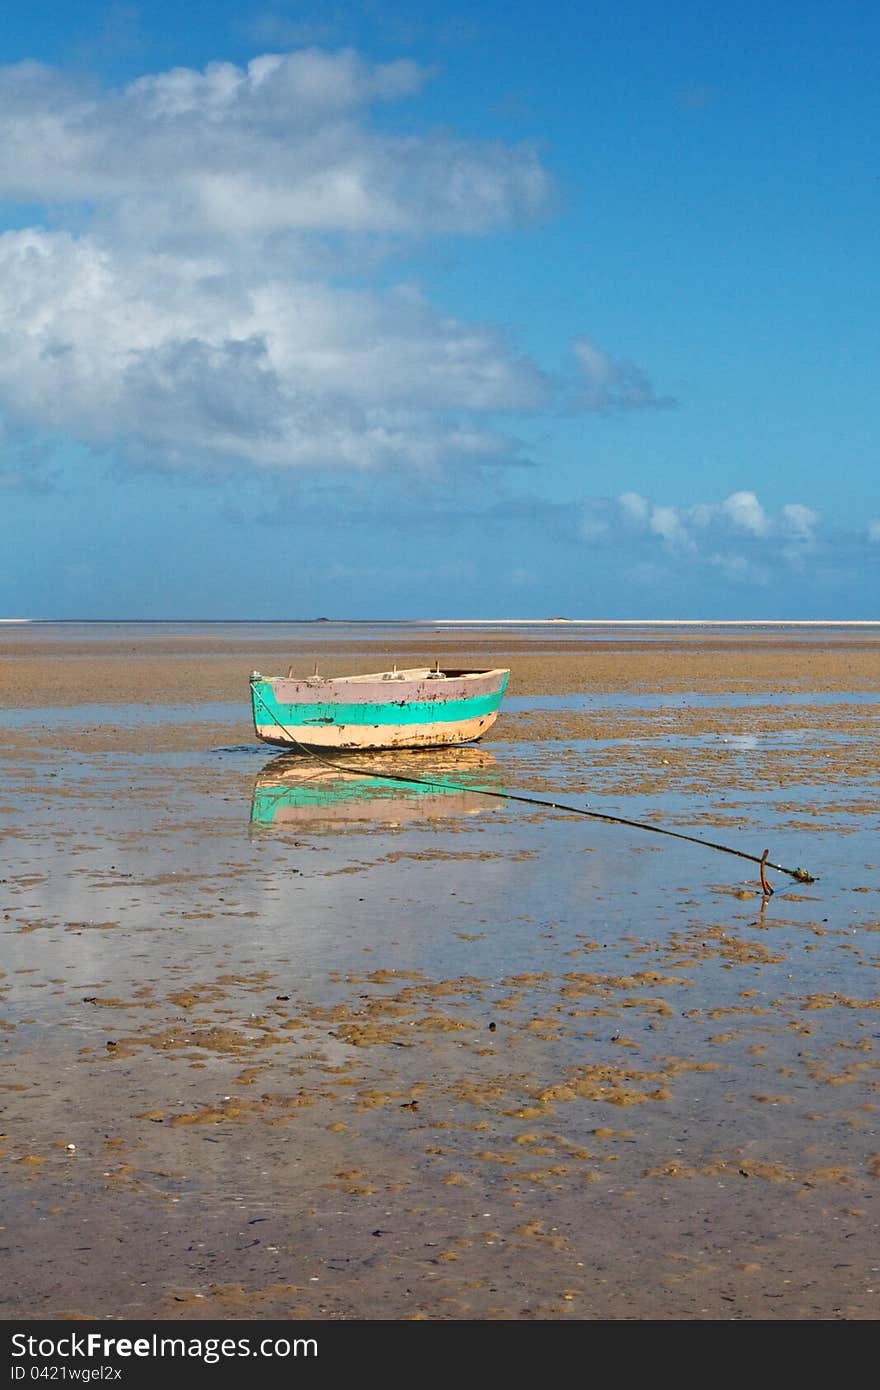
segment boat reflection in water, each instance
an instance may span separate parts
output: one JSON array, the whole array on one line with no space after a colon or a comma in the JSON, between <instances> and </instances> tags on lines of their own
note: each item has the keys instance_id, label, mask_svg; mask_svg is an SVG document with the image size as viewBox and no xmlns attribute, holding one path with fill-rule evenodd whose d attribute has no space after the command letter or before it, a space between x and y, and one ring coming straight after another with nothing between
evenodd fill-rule
<instances>
[{"instance_id":1,"label":"boat reflection in water","mask_svg":"<svg viewBox=\"0 0 880 1390\"><path fill-rule=\"evenodd\" d=\"M297 829L333 827L355 822L394 825L422 820L477 814L498 805L497 799L479 795L479 788L503 795L496 759L488 752L477 748L458 748L447 752L346 754L337 769L330 758L288 754L275 757L256 775L251 810L251 827L259 830L294 825ZM385 780L375 774L382 772L398 778L419 780Z\"/></svg>"}]
</instances>

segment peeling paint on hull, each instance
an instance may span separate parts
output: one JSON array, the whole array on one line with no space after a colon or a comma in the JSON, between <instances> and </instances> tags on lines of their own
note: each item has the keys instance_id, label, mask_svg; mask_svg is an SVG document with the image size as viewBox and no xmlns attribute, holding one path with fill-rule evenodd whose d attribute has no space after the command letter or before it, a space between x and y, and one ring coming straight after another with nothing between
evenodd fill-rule
<instances>
[{"instance_id":1,"label":"peeling paint on hull","mask_svg":"<svg viewBox=\"0 0 880 1390\"><path fill-rule=\"evenodd\" d=\"M298 681L290 678L251 676L251 692L255 731L260 739L277 747L303 746L315 748L344 749L420 748L465 744L479 738L495 723L510 673L506 670L431 673L426 667L406 671L345 678Z\"/></svg>"}]
</instances>

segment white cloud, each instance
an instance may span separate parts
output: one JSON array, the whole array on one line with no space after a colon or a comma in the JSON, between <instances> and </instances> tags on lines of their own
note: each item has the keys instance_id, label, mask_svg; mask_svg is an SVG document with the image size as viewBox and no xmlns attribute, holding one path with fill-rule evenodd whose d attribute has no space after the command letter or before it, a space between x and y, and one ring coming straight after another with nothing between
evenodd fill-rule
<instances>
[{"instance_id":1,"label":"white cloud","mask_svg":"<svg viewBox=\"0 0 880 1390\"><path fill-rule=\"evenodd\" d=\"M624 493L617 500L618 517L627 525L660 538L669 549L692 553L707 559L731 576L742 576L755 566L754 554L745 555L737 551L713 549L727 536L739 537L744 545L765 546L780 539L790 542L784 554L792 562L801 558L802 542L812 539L819 520L817 512L800 503L784 504L776 518L768 514L753 491L741 490L731 494L719 502L701 502L685 507L656 503L635 492Z\"/></svg>"},{"instance_id":2,"label":"white cloud","mask_svg":"<svg viewBox=\"0 0 880 1390\"><path fill-rule=\"evenodd\" d=\"M51 208L51 224L0 235L0 407L13 424L64 433L139 460L178 467L247 463L264 468L436 468L448 459L501 460L510 449L490 414L544 409L561 388L489 325L466 322L433 309L411 284L358 287L351 269L392 254L401 240L441 233L480 234L530 218L549 202L550 180L533 146L461 139L452 132L374 124L372 109L416 97L426 83L426 71L409 60L378 64L349 51L306 50L258 57L243 67L221 63L148 75L117 91L97 92L31 61L0 69L0 197ZM658 403L644 375L582 339L574 346L584 377L578 405L590 409Z\"/></svg>"},{"instance_id":3,"label":"white cloud","mask_svg":"<svg viewBox=\"0 0 880 1390\"><path fill-rule=\"evenodd\" d=\"M136 242L162 234L170 244L180 239L302 231L419 233L430 230L476 232L512 222L545 206L551 182L532 146L462 140L447 132L393 134L370 126L370 106L410 98L423 87L427 74L412 61L372 64L348 49L334 54L308 49L293 53L262 55L243 68L227 63L212 63L203 72L182 68L141 78L122 90L97 96L89 89L79 89L54 70L32 62L0 69L0 197L60 204L91 199L100 206L102 219Z\"/></svg>"},{"instance_id":4,"label":"white cloud","mask_svg":"<svg viewBox=\"0 0 880 1390\"><path fill-rule=\"evenodd\" d=\"M755 493L750 491L741 491L730 495L721 505L721 509L735 529L756 536L765 536L769 529L768 519Z\"/></svg>"},{"instance_id":5,"label":"white cloud","mask_svg":"<svg viewBox=\"0 0 880 1390\"><path fill-rule=\"evenodd\" d=\"M801 504L786 504L782 509L783 524L790 536L797 540L807 540L811 539L818 521L818 514L808 507Z\"/></svg>"},{"instance_id":6,"label":"white cloud","mask_svg":"<svg viewBox=\"0 0 880 1390\"><path fill-rule=\"evenodd\" d=\"M637 492L626 492L617 499L617 505L619 512L628 524L640 530L646 530L662 539L668 546L689 548L692 544L682 517L681 511L673 506L654 504Z\"/></svg>"},{"instance_id":7,"label":"white cloud","mask_svg":"<svg viewBox=\"0 0 880 1390\"><path fill-rule=\"evenodd\" d=\"M688 548L693 544L676 508L669 506L655 506L651 510L648 522L650 530L672 546L680 546Z\"/></svg>"},{"instance_id":8,"label":"white cloud","mask_svg":"<svg viewBox=\"0 0 880 1390\"><path fill-rule=\"evenodd\" d=\"M869 541L876 543L880 542L880 520L869 523L868 529L868 537Z\"/></svg>"},{"instance_id":9,"label":"white cloud","mask_svg":"<svg viewBox=\"0 0 880 1390\"><path fill-rule=\"evenodd\" d=\"M511 354L494 331L440 316L419 300L287 279L248 281L208 260L118 253L92 238L30 230L0 235L0 393L12 415L104 445L130 434L180 460L190 450L274 466L318 465L369 466L398 460L433 466L446 451L477 456L498 451L499 441L478 426L464 426L447 414L536 407L546 386L539 369Z\"/></svg>"}]
</instances>

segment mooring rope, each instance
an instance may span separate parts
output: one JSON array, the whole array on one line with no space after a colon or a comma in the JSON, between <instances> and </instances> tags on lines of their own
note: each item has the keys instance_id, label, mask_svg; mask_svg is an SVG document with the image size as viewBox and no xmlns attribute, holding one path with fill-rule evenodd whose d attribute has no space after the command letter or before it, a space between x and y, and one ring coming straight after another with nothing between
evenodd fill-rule
<instances>
[{"instance_id":1,"label":"mooring rope","mask_svg":"<svg viewBox=\"0 0 880 1390\"><path fill-rule=\"evenodd\" d=\"M793 869L767 860L768 850L760 856L681 832L604 812L594 811L564 803L507 792L496 791L452 782L364 769L322 756L311 747L300 742L288 727L283 724L263 699L259 692L252 687L253 693L274 722L285 734L288 740L303 753L314 758L339 771L355 773L395 782L438 787L472 793L488 797L527 804L639 829L683 840L744 859L760 866L762 887L767 897L772 891L763 874L766 867L783 873L802 883L813 883L817 879L806 870L799 867Z\"/></svg>"}]
</instances>

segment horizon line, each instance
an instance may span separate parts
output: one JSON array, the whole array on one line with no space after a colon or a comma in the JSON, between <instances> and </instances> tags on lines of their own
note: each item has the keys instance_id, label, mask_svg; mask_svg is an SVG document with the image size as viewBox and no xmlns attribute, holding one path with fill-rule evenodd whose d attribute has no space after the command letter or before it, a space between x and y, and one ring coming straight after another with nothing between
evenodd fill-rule
<instances>
[{"instance_id":1,"label":"horizon line","mask_svg":"<svg viewBox=\"0 0 880 1390\"><path fill-rule=\"evenodd\" d=\"M737 627L880 627L880 619L852 619L832 618L786 619L741 618L735 619L693 618L506 618L494 617L472 618L326 618L272 618L138 617L88 618L0 617L0 625L117 623L190 624L360 624L390 624L468 626L597 626L618 627L628 626Z\"/></svg>"}]
</instances>

